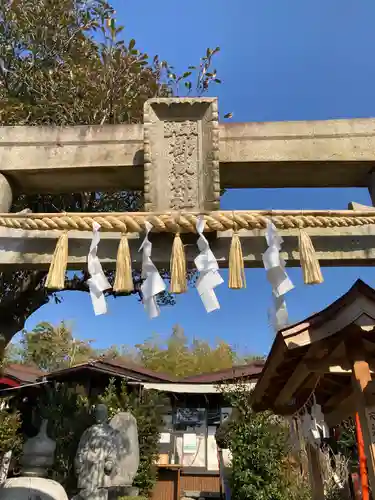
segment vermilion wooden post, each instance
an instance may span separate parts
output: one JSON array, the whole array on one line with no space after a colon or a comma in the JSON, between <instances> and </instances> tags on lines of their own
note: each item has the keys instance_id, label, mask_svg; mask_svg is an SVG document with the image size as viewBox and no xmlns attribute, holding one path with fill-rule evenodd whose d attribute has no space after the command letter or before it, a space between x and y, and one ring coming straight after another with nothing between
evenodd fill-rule
<instances>
[{"instance_id":1,"label":"vermilion wooden post","mask_svg":"<svg viewBox=\"0 0 375 500\"><path fill-rule=\"evenodd\" d=\"M360 476L362 491L362 500L370 500L369 493L369 486L367 470L367 462L365 453L365 449L363 437L360 422L359 414L356 412L356 426L357 442L359 461L359 466Z\"/></svg>"}]
</instances>

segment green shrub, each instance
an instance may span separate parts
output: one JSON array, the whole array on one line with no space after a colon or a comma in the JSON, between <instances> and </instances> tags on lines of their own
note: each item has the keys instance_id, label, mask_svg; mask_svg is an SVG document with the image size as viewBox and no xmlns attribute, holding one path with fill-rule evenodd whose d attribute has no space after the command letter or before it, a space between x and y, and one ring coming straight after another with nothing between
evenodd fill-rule
<instances>
[{"instance_id":1,"label":"green shrub","mask_svg":"<svg viewBox=\"0 0 375 500\"><path fill-rule=\"evenodd\" d=\"M17 461L22 449L22 436L20 431L21 429L21 416L19 412L15 411L9 411L5 409L0 409L0 461L4 454L10 450L12 450L12 462Z\"/></svg>"},{"instance_id":2,"label":"green shrub","mask_svg":"<svg viewBox=\"0 0 375 500\"><path fill-rule=\"evenodd\" d=\"M358 461L359 461L357 445L356 428L355 422L352 418L349 418L340 424L341 432L340 437L337 444L337 452L344 456L349 462L350 467L354 469L358 466Z\"/></svg>"},{"instance_id":3,"label":"green shrub","mask_svg":"<svg viewBox=\"0 0 375 500\"><path fill-rule=\"evenodd\" d=\"M39 399L36 413L39 419L48 419L48 436L56 441L55 461L52 469L50 472L50 477L58 482L63 486L70 497L77 493L76 484L77 480L74 468L74 461L79 441L83 433L93 422L88 399L76 388L72 388L65 384L56 384L52 387L47 387ZM34 425L39 426L38 421Z\"/></svg>"},{"instance_id":4,"label":"green shrub","mask_svg":"<svg viewBox=\"0 0 375 500\"><path fill-rule=\"evenodd\" d=\"M232 453L232 468L230 480L233 498L237 500L288 500L308 498L308 489L305 483L294 473L288 461L289 451L287 427L274 415L268 412L257 413L252 410L250 402L250 392L245 385L239 384L234 390L224 391L226 398L231 406L236 408L235 417L226 424L224 429L227 436L220 436L220 440L227 442Z\"/></svg>"},{"instance_id":5,"label":"green shrub","mask_svg":"<svg viewBox=\"0 0 375 500\"><path fill-rule=\"evenodd\" d=\"M35 427L39 428L41 419L47 419L49 423L48 428L48 435L56 441L55 463L50 473L50 477L62 484L70 497L77 493L77 480L74 468L74 461L79 441L84 431L95 422L90 409L98 400L89 401L81 387L70 387L65 384L60 383L50 387L46 386L39 399L35 412ZM156 480L157 469L155 465L159 451L159 436L163 423L162 414L165 398L159 393L155 391L145 391L140 398L138 393L129 393L125 382L118 391L113 380L98 401L108 405L109 419L120 411L130 411L137 420L140 454L140 464L133 486L139 488L140 494L148 496L152 490ZM22 441L17 434L20 423L20 417L18 413L12 414L0 410L0 452L20 445ZM142 500L142 496L137 499Z\"/></svg>"}]
</instances>

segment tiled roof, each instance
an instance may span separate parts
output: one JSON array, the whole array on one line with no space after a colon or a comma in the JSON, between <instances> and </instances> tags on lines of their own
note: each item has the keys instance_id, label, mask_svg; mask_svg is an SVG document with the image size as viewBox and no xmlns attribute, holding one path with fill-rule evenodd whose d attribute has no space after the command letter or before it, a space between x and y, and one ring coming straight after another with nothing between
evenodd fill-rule
<instances>
[{"instance_id":1,"label":"tiled roof","mask_svg":"<svg viewBox=\"0 0 375 500\"><path fill-rule=\"evenodd\" d=\"M4 368L4 376L9 377L17 381L21 384L27 383L34 382L43 375L43 372L34 366L17 364L10 364Z\"/></svg>"},{"instance_id":2,"label":"tiled roof","mask_svg":"<svg viewBox=\"0 0 375 500\"><path fill-rule=\"evenodd\" d=\"M195 375L178 380L181 382L188 383L214 383L227 380L232 380L244 378L257 378L259 377L265 363L265 361L261 360L257 360L245 365L234 366L229 369Z\"/></svg>"},{"instance_id":3,"label":"tiled roof","mask_svg":"<svg viewBox=\"0 0 375 500\"><path fill-rule=\"evenodd\" d=\"M176 382L175 378L169 375L152 371L141 366L128 362L118 361L106 358L99 358L101 359L94 360L71 367L51 372L45 376L48 379L61 379L80 372L88 371L105 373L109 375L118 376L136 381L159 382Z\"/></svg>"},{"instance_id":4,"label":"tiled roof","mask_svg":"<svg viewBox=\"0 0 375 500\"><path fill-rule=\"evenodd\" d=\"M229 369L208 373L201 374L179 379L171 375L157 372L148 369L130 362L117 361L112 359L101 358L79 365L52 372L47 375L47 379L63 378L85 370L99 371L105 373L116 376L120 376L135 381L151 382L190 383L214 383L227 380L232 380L244 378L250 378L255 379L259 377L264 365L264 361L260 360L254 361L246 365L236 366Z\"/></svg>"},{"instance_id":5,"label":"tiled roof","mask_svg":"<svg viewBox=\"0 0 375 500\"><path fill-rule=\"evenodd\" d=\"M101 373L111 376L118 376L136 382L161 382L197 384L207 384L246 378L256 379L259 377L264 365L264 361L258 360L245 365L237 366L224 370L196 375L179 379L168 374L153 371L131 362L106 358L89 361L72 367L54 371L47 374L43 372L34 366L22 365L14 364L8 365L4 371L4 377L8 377L14 380L20 384L27 384L39 381L43 378L50 380L61 380L72 377L87 371Z\"/></svg>"}]
</instances>

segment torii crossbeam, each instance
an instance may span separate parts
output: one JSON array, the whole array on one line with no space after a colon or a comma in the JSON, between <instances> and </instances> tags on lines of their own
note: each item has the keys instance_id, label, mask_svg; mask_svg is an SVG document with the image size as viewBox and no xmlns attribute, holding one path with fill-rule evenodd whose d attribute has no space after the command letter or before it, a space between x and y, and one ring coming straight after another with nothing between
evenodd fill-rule
<instances>
[{"instance_id":1,"label":"torii crossbeam","mask_svg":"<svg viewBox=\"0 0 375 500\"><path fill-rule=\"evenodd\" d=\"M38 127L0 127L0 212L8 212L15 194L79 192L94 190L102 191L136 189L144 191L145 209L149 212L211 212L219 209L221 188L284 187L368 187L372 196L374 181L372 174L375 151L375 119L335 120L315 122L247 123L219 123L217 99L204 98L151 99L145 104L144 125L84 126L62 128ZM350 227L308 228L321 266L345 266L372 265L375 260L374 238L375 226L369 225ZM0 267L48 268L56 241L56 231L8 232L0 232ZM245 267L262 267L261 257L266 247L263 230L241 231ZM68 268L81 268L86 262L91 233L70 231ZM299 266L297 229L280 231L284 239L283 256L289 266ZM98 254L104 267L115 267L118 236L104 233ZM163 235L155 234L153 238L153 259L156 265L165 267L169 262L171 241ZM232 231L218 233L210 244L220 266L226 267ZM134 264L138 262L139 235L133 234L130 240ZM186 248L187 260L192 263L197 251L193 240Z\"/></svg>"}]
</instances>

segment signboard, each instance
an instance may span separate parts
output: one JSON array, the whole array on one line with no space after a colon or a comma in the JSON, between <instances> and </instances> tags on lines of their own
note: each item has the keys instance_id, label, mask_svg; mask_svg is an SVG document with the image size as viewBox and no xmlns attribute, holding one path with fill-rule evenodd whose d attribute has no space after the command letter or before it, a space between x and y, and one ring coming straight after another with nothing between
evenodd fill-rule
<instances>
[{"instance_id":1,"label":"signboard","mask_svg":"<svg viewBox=\"0 0 375 500\"><path fill-rule=\"evenodd\" d=\"M371 441L374 446L375 442L375 407L374 406L366 408L366 412L368 421L368 423L370 434Z\"/></svg>"},{"instance_id":2,"label":"signboard","mask_svg":"<svg viewBox=\"0 0 375 500\"><path fill-rule=\"evenodd\" d=\"M195 433L184 433L183 436L183 453L185 454L189 454L196 453L197 449L197 437Z\"/></svg>"}]
</instances>

